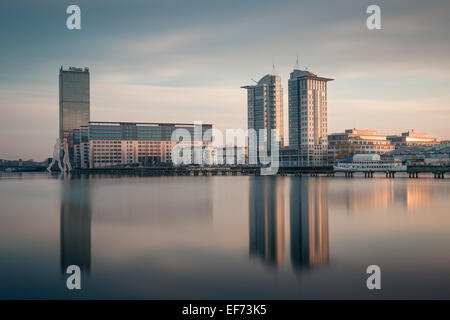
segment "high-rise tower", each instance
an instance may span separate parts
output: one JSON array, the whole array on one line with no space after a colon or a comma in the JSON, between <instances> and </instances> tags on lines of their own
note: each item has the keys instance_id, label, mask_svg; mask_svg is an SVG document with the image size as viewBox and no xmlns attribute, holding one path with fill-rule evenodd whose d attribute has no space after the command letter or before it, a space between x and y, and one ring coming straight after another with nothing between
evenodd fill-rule
<instances>
[{"instance_id":1,"label":"high-rise tower","mask_svg":"<svg viewBox=\"0 0 450 320\"><path fill-rule=\"evenodd\" d=\"M271 74L267 74L255 84L241 87L247 89L248 97L248 129L255 129L259 136L259 130L261 129L265 130L265 142L260 141L258 144L266 143L266 144L270 152L271 140L271 129L279 129L275 140L279 142L281 147L283 146L284 137L283 116L283 94L280 76Z\"/></svg>"},{"instance_id":2,"label":"high-rise tower","mask_svg":"<svg viewBox=\"0 0 450 320\"><path fill-rule=\"evenodd\" d=\"M61 141L66 137L71 148L73 145L73 130L78 129L82 126L87 126L90 119L90 74L88 68L77 68L71 67L65 70L61 67L59 74L59 136Z\"/></svg>"},{"instance_id":3,"label":"high-rise tower","mask_svg":"<svg viewBox=\"0 0 450 320\"><path fill-rule=\"evenodd\" d=\"M288 83L289 91L289 144L291 149L296 149L298 156L297 161L299 166L318 166L326 164L327 152L327 82L334 79L320 77L308 71L294 69L291 73Z\"/></svg>"}]
</instances>

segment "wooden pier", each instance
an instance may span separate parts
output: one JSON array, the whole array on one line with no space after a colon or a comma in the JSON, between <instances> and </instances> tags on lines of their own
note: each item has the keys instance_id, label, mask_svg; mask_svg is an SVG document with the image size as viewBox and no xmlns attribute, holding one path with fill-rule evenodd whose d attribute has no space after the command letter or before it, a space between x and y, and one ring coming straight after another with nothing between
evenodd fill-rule
<instances>
[{"instance_id":1,"label":"wooden pier","mask_svg":"<svg viewBox=\"0 0 450 320\"><path fill-rule=\"evenodd\" d=\"M99 174L122 175L155 176L259 176L261 171L261 167L251 166L213 167L179 167L161 166L159 167L131 167L129 168L119 167L80 169L74 169L72 173L81 174ZM375 173L384 174L386 178L393 179L401 173L407 174L409 178L419 178L419 174L430 174L437 179L444 179L446 173L450 173L450 166L407 166L406 171L388 171L384 172L370 171L352 171L338 172L334 170L333 166L311 167L280 167L277 173L280 177L289 175L298 176L306 175L311 177L322 176L332 177L338 174L342 174L347 178L353 178L356 173L364 174L364 178L373 178Z\"/></svg>"}]
</instances>

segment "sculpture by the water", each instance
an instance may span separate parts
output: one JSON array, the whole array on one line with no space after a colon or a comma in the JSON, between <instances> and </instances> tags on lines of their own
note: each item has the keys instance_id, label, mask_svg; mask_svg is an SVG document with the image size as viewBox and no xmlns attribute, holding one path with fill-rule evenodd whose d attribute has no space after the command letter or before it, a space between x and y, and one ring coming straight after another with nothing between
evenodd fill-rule
<instances>
[{"instance_id":1,"label":"sculpture by the water","mask_svg":"<svg viewBox=\"0 0 450 320\"><path fill-rule=\"evenodd\" d=\"M51 169L56 162L57 162L59 168L61 172L70 172L72 169L69 158L68 144L66 138L64 138L63 142L58 138L54 146L53 158L52 161L48 167L47 166L47 171L51 173ZM61 160L60 153L61 147L64 151L63 164L61 164Z\"/></svg>"}]
</instances>

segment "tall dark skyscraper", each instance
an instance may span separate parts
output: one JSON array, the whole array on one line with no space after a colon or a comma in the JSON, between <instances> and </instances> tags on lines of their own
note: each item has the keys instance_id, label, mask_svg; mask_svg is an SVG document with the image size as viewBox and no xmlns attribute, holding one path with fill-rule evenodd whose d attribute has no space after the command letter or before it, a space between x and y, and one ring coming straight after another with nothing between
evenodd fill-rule
<instances>
[{"instance_id":1,"label":"tall dark skyscraper","mask_svg":"<svg viewBox=\"0 0 450 320\"><path fill-rule=\"evenodd\" d=\"M81 126L87 126L90 118L90 74L88 68L78 68L70 67L66 70L61 67L59 74L59 135L60 139L67 138L70 146L73 146L73 138L72 133L74 129L77 129Z\"/></svg>"}]
</instances>

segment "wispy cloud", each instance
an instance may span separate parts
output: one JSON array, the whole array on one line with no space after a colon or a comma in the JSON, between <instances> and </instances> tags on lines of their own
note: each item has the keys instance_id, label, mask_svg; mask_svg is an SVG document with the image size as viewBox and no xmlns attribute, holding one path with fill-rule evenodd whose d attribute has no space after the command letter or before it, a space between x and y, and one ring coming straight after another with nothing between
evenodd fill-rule
<instances>
[{"instance_id":1,"label":"wispy cloud","mask_svg":"<svg viewBox=\"0 0 450 320\"><path fill-rule=\"evenodd\" d=\"M31 9L18 0L2 7L0 14L0 39L5 50L0 51L0 137L0 157L32 156L38 158L48 156L57 131L58 89L57 71L60 65L90 66L91 72L91 115L94 120L163 121L182 121L205 120L220 128L246 126L246 94L239 86L272 71L272 61L282 78L285 96L285 111L287 115L287 80L299 51L300 65L317 74L337 79L329 84L329 131L341 131L348 127L363 127L392 132L414 127L450 139L450 130L447 124L450 107L448 88L450 84L450 37L449 2L438 0L427 2L415 0L382 2L382 31L368 31L365 26L365 3L357 0L327 1L266 1L262 0L236 1L139 1L132 4L121 1L108 1L108 8L95 1L80 1L85 19L81 32L66 31L61 16L62 4L31 4ZM23 132L14 128L26 125Z\"/></svg>"}]
</instances>

